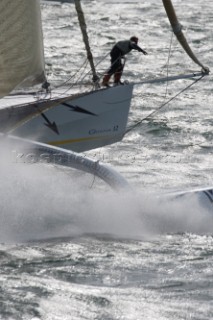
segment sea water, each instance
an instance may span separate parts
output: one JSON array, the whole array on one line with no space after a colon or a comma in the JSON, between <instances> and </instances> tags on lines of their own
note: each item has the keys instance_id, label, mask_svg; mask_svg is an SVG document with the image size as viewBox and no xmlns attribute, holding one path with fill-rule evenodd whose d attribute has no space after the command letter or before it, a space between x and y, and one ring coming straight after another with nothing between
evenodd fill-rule
<instances>
[{"instance_id":1,"label":"sea water","mask_svg":"<svg viewBox=\"0 0 213 320\"><path fill-rule=\"evenodd\" d=\"M163 202L156 194L173 191L213 186L212 143L212 78L211 74L181 93L193 80L153 85L135 86L128 125L129 131L122 142L85 153L86 155L111 165L124 176L131 186L131 190L118 193L103 185L93 176L78 174L47 164L15 164L2 153L1 159L0 250L0 319L21 320L95 319L104 320L119 319L130 320L176 320L189 319L206 320L213 319L213 212L202 209L197 201ZM147 78L199 71L200 67L191 62L173 36L162 3L154 1L94 1L82 1L92 50L100 78L111 63L108 53L115 42L135 35L139 37L139 45L148 52L147 57L135 51L128 55L122 80L134 82ZM42 1L42 14L47 76L52 85L58 85L58 79L68 85L90 78L89 68L85 64L86 55L73 4ZM186 37L202 63L212 69L213 5L210 0L173 1ZM178 97L163 107L163 104L179 93Z\"/></svg>"}]
</instances>

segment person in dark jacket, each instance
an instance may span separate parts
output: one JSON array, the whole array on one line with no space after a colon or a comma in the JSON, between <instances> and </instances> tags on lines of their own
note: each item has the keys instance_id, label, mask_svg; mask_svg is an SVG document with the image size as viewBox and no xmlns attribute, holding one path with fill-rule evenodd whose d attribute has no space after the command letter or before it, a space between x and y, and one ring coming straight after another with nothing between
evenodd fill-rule
<instances>
[{"instance_id":1,"label":"person in dark jacket","mask_svg":"<svg viewBox=\"0 0 213 320\"><path fill-rule=\"evenodd\" d=\"M109 86L109 81L112 75L114 74L114 84L122 84L120 80L122 75L124 64L122 64L122 58L132 50L136 50L143 53L145 56L148 53L137 45L138 41L137 37L133 36L128 40L120 41L115 44L110 53L111 59L111 66L108 70L106 74L104 75L102 83L103 86Z\"/></svg>"}]
</instances>

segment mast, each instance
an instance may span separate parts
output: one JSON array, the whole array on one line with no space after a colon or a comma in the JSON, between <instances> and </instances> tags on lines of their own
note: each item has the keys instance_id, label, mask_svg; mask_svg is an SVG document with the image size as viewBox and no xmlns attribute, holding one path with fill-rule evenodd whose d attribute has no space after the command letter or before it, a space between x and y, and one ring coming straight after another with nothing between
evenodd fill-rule
<instances>
[{"instance_id":1,"label":"mast","mask_svg":"<svg viewBox=\"0 0 213 320\"><path fill-rule=\"evenodd\" d=\"M93 56L90 48L88 35L87 34L87 28L85 20L83 11L82 9L80 0L74 0L77 13L80 27L81 29L82 35L86 50L87 54L87 57L89 61L93 76L93 82L96 83L99 78L97 75L93 59Z\"/></svg>"},{"instance_id":2,"label":"mast","mask_svg":"<svg viewBox=\"0 0 213 320\"><path fill-rule=\"evenodd\" d=\"M197 58L190 47L182 31L182 27L178 20L172 3L171 0L162 0L164 6L171 25L174 33L176 36L179 42L182 46L185 51L193 61L197 64L202 67L202 71L207 74L209 73L209 71L208 67L205 67Z\"/></svg>"}]
</instances>

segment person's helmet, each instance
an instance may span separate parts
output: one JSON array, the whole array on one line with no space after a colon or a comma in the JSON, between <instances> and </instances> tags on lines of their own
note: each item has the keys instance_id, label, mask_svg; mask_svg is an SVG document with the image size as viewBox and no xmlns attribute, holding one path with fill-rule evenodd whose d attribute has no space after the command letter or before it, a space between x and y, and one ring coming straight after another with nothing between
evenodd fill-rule
<instances>
[{"instance_id":1,"label":"person's helmet","mask_svg":"<svg viewBox=\"0 0 213 320\"><path fill-rule=\"evenodd\" d=\"M136 36L132 36L130 39L130 41L135 42L137 45L138 41L138 38Z\"/></svg>"}]
</instances>

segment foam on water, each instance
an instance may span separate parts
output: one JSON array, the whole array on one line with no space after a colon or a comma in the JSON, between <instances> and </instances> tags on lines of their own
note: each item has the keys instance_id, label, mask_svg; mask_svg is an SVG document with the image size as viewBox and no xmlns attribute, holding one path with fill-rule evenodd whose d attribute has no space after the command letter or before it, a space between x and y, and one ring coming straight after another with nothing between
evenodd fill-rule
<instances>
[{"instance_id":1,"label":"foam on water","mask_svg":"<svg viewBox=\"0 0 213 320\"><path fill-rule=\"evenodd\" d=\"M6 150L1 158L1 176L4 183L0 185L1 201L1 211L0 242L19 242L59 237L74 237L86 234L106 234L116 237L135 239L145 239L163 233L192 232L199 233L212 232L213 215L201 206L196 196L175 199L171 200L157 192L150 192L139 188L120 192L116 192L105 187L100 188L93 176L76 174L72 170L62 169L58 170L55 165L40 163L15 163Z\"/></svg>"}]
</instances>

